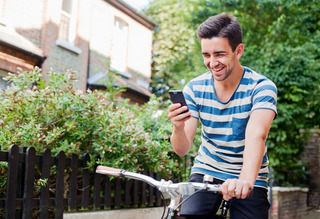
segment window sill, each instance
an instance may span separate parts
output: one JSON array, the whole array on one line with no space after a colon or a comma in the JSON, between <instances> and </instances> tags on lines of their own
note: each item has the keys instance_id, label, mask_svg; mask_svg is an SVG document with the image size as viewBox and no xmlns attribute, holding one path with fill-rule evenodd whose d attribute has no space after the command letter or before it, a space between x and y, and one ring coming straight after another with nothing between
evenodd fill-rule
<instances>
[{"instance_id":1,"label":"window sill","mask_svg":"<svg viewBox=\"0 0 320 219\"><path fill-rule=\"evenodd\" d=\"M56 45L61 47L74 53L78 55L81 54L82 50L74 46L70 43L59 39L56 40Z\"/></svg>"}]
</instances>

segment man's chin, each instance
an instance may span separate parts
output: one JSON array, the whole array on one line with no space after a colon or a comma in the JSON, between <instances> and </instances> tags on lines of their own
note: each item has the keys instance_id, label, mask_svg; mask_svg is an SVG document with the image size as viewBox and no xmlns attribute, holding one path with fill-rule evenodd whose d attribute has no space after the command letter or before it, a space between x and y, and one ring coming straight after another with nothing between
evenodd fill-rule
<instances>
[{"instance_id":1,"label":"man's chin","mask_svg":"<svg viewBox=\"0 0 320 219\"><path fill-rule=\"evenodd\" d=\"M224 81L226 78L224 74L218 74L210 72L214 75L213 76L214 80L219 81Z\"/></svg>"}]
</instances>

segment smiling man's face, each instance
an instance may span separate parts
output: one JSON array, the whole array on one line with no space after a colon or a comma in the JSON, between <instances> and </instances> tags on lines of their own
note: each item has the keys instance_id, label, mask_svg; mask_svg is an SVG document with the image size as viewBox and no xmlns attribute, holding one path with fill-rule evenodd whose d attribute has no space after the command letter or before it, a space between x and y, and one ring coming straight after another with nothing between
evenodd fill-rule
<instances>
[{"instance_id":1,"label":"smiling man's face","mask_svg":"<svg viewBox=\"0 0 320 219\"><path fill-rule=\"evenodd\" d=\"M227 38L218 37L214 37L210 39L201 39L201 43L202 53L204 59L204 63L213 75L214 80L219 81L223 81L229 77L232 73L234 69L235 63L237 59L236 53L237 49L233 52L231 46L230 46Z\"/></svg>"}]
</instances>

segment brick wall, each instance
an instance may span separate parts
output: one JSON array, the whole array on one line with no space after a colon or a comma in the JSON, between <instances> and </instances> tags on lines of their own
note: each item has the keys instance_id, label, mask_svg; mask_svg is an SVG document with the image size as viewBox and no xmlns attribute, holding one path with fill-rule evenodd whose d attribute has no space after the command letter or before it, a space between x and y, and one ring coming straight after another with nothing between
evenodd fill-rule
<instances>
[{"instance_id":1,"label":"brick wall","mask_svg":"<svg viewBox=\"0 0 320 219\"><path fill-rule=\"evenodd\" d=\"M127 70L134 76L129 79L140 86L148 85L151 72L150 66L152 38L151 23L143 19L132 11L115 1L111 5L109 1L99 0L84 0L78 1L76 19L77 19L75 32L76 37L74 42L65 42L59 39L59 28L61 17L61 12L62 0L33 0L32 2L23 0L0 0L3 4L3 13L1 15L15 31L33 43L45 57L44 61L41 59L34 62L33 57L18 57L14 59L13 53L7 53L1 48L0 61L0 69L12 72L16 72L16 67L19 66L25 69L29 69L36 65L42 68L43 72L49 72L52 70L58 72L62 72L66 69L71 69L76 72L79 80L76 83L76 87L84 91L87 87L87 73L93 75L107 70L108 59L110 58L114 21L114 17L119 17L128 23L130 31L129 37ZM133 92L127 95L135 102L145 102L150 98L145 98L146 92L142 96Z\"/></svg>"},{"instance_id":2,"label":"brick wall","mask_svg":"<svg viewBox=\"0 0 320 219\"><path fill-rule=\"evenodd\" d=\"M320 163L319 158L320 160L319 149L319 130L311 130L311 135L307 143L302 161L307 163L309 164L308 169L309 175L308 179L309 183L308 203L308 207L309 206L313 208L319 209L320 205Z\"/></svg>"},{"instance_id":3,"label":"brick wall","mask_svg":"<svg viewBox=\"0 0 320 219\"><path fill-rule=\"evenodd\" d=\"M320 199L320 161L319 138L319 130L312 130L310 137L306 144L305 149L304 155L302 161L309 164L308 168L309 174L309 188L289 187L291 188L281 187L274 187L272 190L272 201L271 212L269 218L272 219L298 219L303 218L307 214L309 209L319 209Z\"/></svg>"},{"instance_id":4,"label":"brick wall","mask_svg":"<svg viewBox=\"0 0 320 219\"><path fill-rule=\"evenodd\" d=\"M272 201L271 212L269 218L272 219L299 219L304 217L307 213L308 208L307 203L307 196L308 190L307 188L293 187L274 187L272 190Z\"/></svg>"},{"instance_id":5,"label":"brick wall","mask_svg":"<svg viewBox=\"0 0 320 219\"><path fill-rule=\"evenodd\" d=\"M45 0L46 4L44 5L42 30L41 41L41 48L47 58L44 62L42 66L43 71L47 72L52 70L58 72L62 72L67 69L71 69L77 73L78 82L74 85L78 88L84 90L86 89L87 72L89 44L89 40L87 34L79 34L79 29L85 29L89 32L90 27L88 22L83 22L83 18L87 18L89 17L87 13L89 7L90 1L86 0L81 1L81 5L79 3L78 14L79 19L77 25L75 44L70 46L80 51L81 52L75 52L71 50L66 47L57 45L57 41L59 32L59 28L61 5L54 0Z\"/></svg>"}]
</instances>

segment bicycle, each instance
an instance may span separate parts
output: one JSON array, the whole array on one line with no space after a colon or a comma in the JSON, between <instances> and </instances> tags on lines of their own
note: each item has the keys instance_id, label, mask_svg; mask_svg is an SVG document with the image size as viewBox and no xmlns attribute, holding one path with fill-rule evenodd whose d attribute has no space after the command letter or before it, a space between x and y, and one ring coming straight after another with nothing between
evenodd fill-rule
<instances>
[{"instance_id":1,"label":"bicycle","mask_svg":"<svg viewBox=\"0 0 320 219\"><path fill-rule=\"evenodd\" d=\"M213 177L206 175L204 177L204 183L192 182L188 182L174 183L170 180L166 181L162 179L161 181L156 180L151 177L138 173L129 172L124 170L103 166L99 165L101 166L97 166L96 171L97 173L107 175L124 178L129 178L139 180L145 182L159 190L163 200L164 206L163 214L161 218L163 219L167 218L171 219L172 217L176 218L177 212L179 207L185 202L193 195L200 191L206 190L207 191L217 192L221 192L220 185L216 184L208 184L213 181ZM229 201L223 201L221 207L221 214L215 216L218 219L223 219L227 218L227 214L229 206ZM181 201L182 195L189 195L189 197ZM170 202L169 206L166 206L166 200L170 198Z\"/></svg>"}]
</instances>

